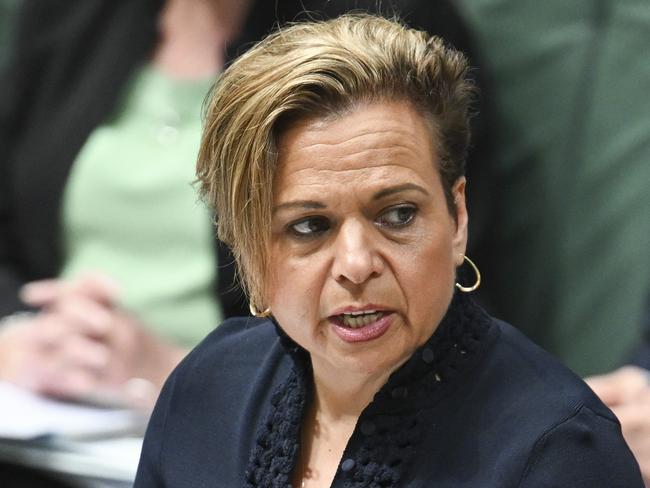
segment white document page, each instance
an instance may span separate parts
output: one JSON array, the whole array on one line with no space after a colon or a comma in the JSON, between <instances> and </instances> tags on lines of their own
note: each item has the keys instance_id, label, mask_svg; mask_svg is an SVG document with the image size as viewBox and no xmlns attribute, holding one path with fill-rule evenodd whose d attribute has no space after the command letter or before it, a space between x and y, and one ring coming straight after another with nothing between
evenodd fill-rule
<instances>
[{"instance_id":1,"label":"white document page","mask_svg":"<svg viewBox=\"0 0 650 488\"><path fill-rule=\"evenodd\" d=\"M128 432L142 426L146 420L139 412L127 409L110 409L63 402L39 396L6 382L0 382L0 438L23 440L33 439L44 436L58 436L69 439L92 438Z\"/></svg>"}]
</instances>

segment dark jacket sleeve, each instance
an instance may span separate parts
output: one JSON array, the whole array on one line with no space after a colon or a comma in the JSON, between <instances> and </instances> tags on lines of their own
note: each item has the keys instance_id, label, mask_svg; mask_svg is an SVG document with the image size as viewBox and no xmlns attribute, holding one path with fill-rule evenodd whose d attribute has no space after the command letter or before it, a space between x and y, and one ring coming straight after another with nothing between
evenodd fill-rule
<instances>
[{"instance_id":1,"label":"dark jacket sleeve","mask_svg":"<svg viewBox=\"0 0 650 488\"><path fill-rule=\"evenodd\" d=\"M549 488L553 487L580 488L645 488L639 468L623 439L618 422L612 418L605 417L583 406L573 415L548 430L537 442L519 484L519 488Z\"/></svg>"},{"instance_id":2,"label":"dark jacket sleeve","mask_svg":"<svg viewBox=\"0 0 650 488\"><path fill-rule=\"evenodd\" d=\"M134 484L134 488L157 488L164 486L161 469L163 464L162 460L165 438L165 428L168 411L175 388L176 374L175 370L167 380L159 396L148 424L135 480Z\"/></svg>"}]
</instances>

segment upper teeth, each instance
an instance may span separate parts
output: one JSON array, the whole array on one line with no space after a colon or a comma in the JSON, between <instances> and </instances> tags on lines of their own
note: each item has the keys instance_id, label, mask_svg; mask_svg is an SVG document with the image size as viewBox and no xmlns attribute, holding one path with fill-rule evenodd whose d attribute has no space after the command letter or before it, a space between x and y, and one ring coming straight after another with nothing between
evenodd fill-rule
<instances>
[{"instance_id":1,"label":"upper teeth","mask_svg":"<svg viewBox=\"0 0 650 488\"><path fill-rule=\"evenodd\" d=\"M377 311L375 310L369 310L365 311L360 311L344 313L343 315L358 316L377 313Z\"/></svg>"},{"instance_id":2,"label":"upper teeth","mask_svg":"<svg viewBox=\"0 0 650 488\"><path fill-rule=\"evenodd\" d=\"M382 312L374 311L366 311L364 312L351 312L342 314L342 320L344 325L351 328L356 328L364 326L369 324L377 320L382 316Z\"/></svg>"}]
</instances>

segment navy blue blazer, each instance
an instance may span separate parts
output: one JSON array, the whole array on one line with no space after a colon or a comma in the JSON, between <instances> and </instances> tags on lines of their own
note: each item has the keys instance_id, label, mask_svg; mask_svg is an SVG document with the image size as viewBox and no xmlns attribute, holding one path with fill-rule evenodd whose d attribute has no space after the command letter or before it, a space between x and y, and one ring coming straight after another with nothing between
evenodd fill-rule
<instances>
[{"instance_id":1,"label":"navy blue blazer","mask_svg":"<svg viewBox=\"0 0 650 488\"><path fill-rule=\"evenodd\" d=\"M509 325L492 318L463 294L457 294L436 332L389 379L361 415L340 462L332 487L543 488L640 488L644 487L637 464L622 437L617 419L579 378ZM136 480L135 488L162 487L289 487L299 448L301 418L312 396L311 364L308 353L291 341L272 320L243 318L229 320L218 328L181 363L166 383L148 427Z\"/></svg>"}]
</instances>

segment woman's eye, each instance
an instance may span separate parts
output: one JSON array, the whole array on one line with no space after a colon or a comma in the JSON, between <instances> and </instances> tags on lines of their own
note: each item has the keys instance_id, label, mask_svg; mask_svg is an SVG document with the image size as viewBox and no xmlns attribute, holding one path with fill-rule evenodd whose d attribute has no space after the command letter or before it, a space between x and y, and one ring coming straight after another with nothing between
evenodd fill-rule
<instances>
[{"instance_id":1,"label":"woman's eye","mask_svg":"<svg viewBox=\"0 0 650 488\"><path fill-rule=\"evenodd\" d=\"M380 225L390 227L399 227L407 225L413 220L417 211L416 207L412 205L401 205L390 208L378 217L377 222Z\"/></svg>"},{"instance_id":2,"label":"woman's eye","mask_svg":"<svg viewBox=\"0 0 650 488\"><path fill-rule=\"evenodd\" d=\"M321 234L330 228L329 221L323 217L309 217L294 223L289 226L290 232L299 237L312 237Z\"/></svg>"}]
</instances>

